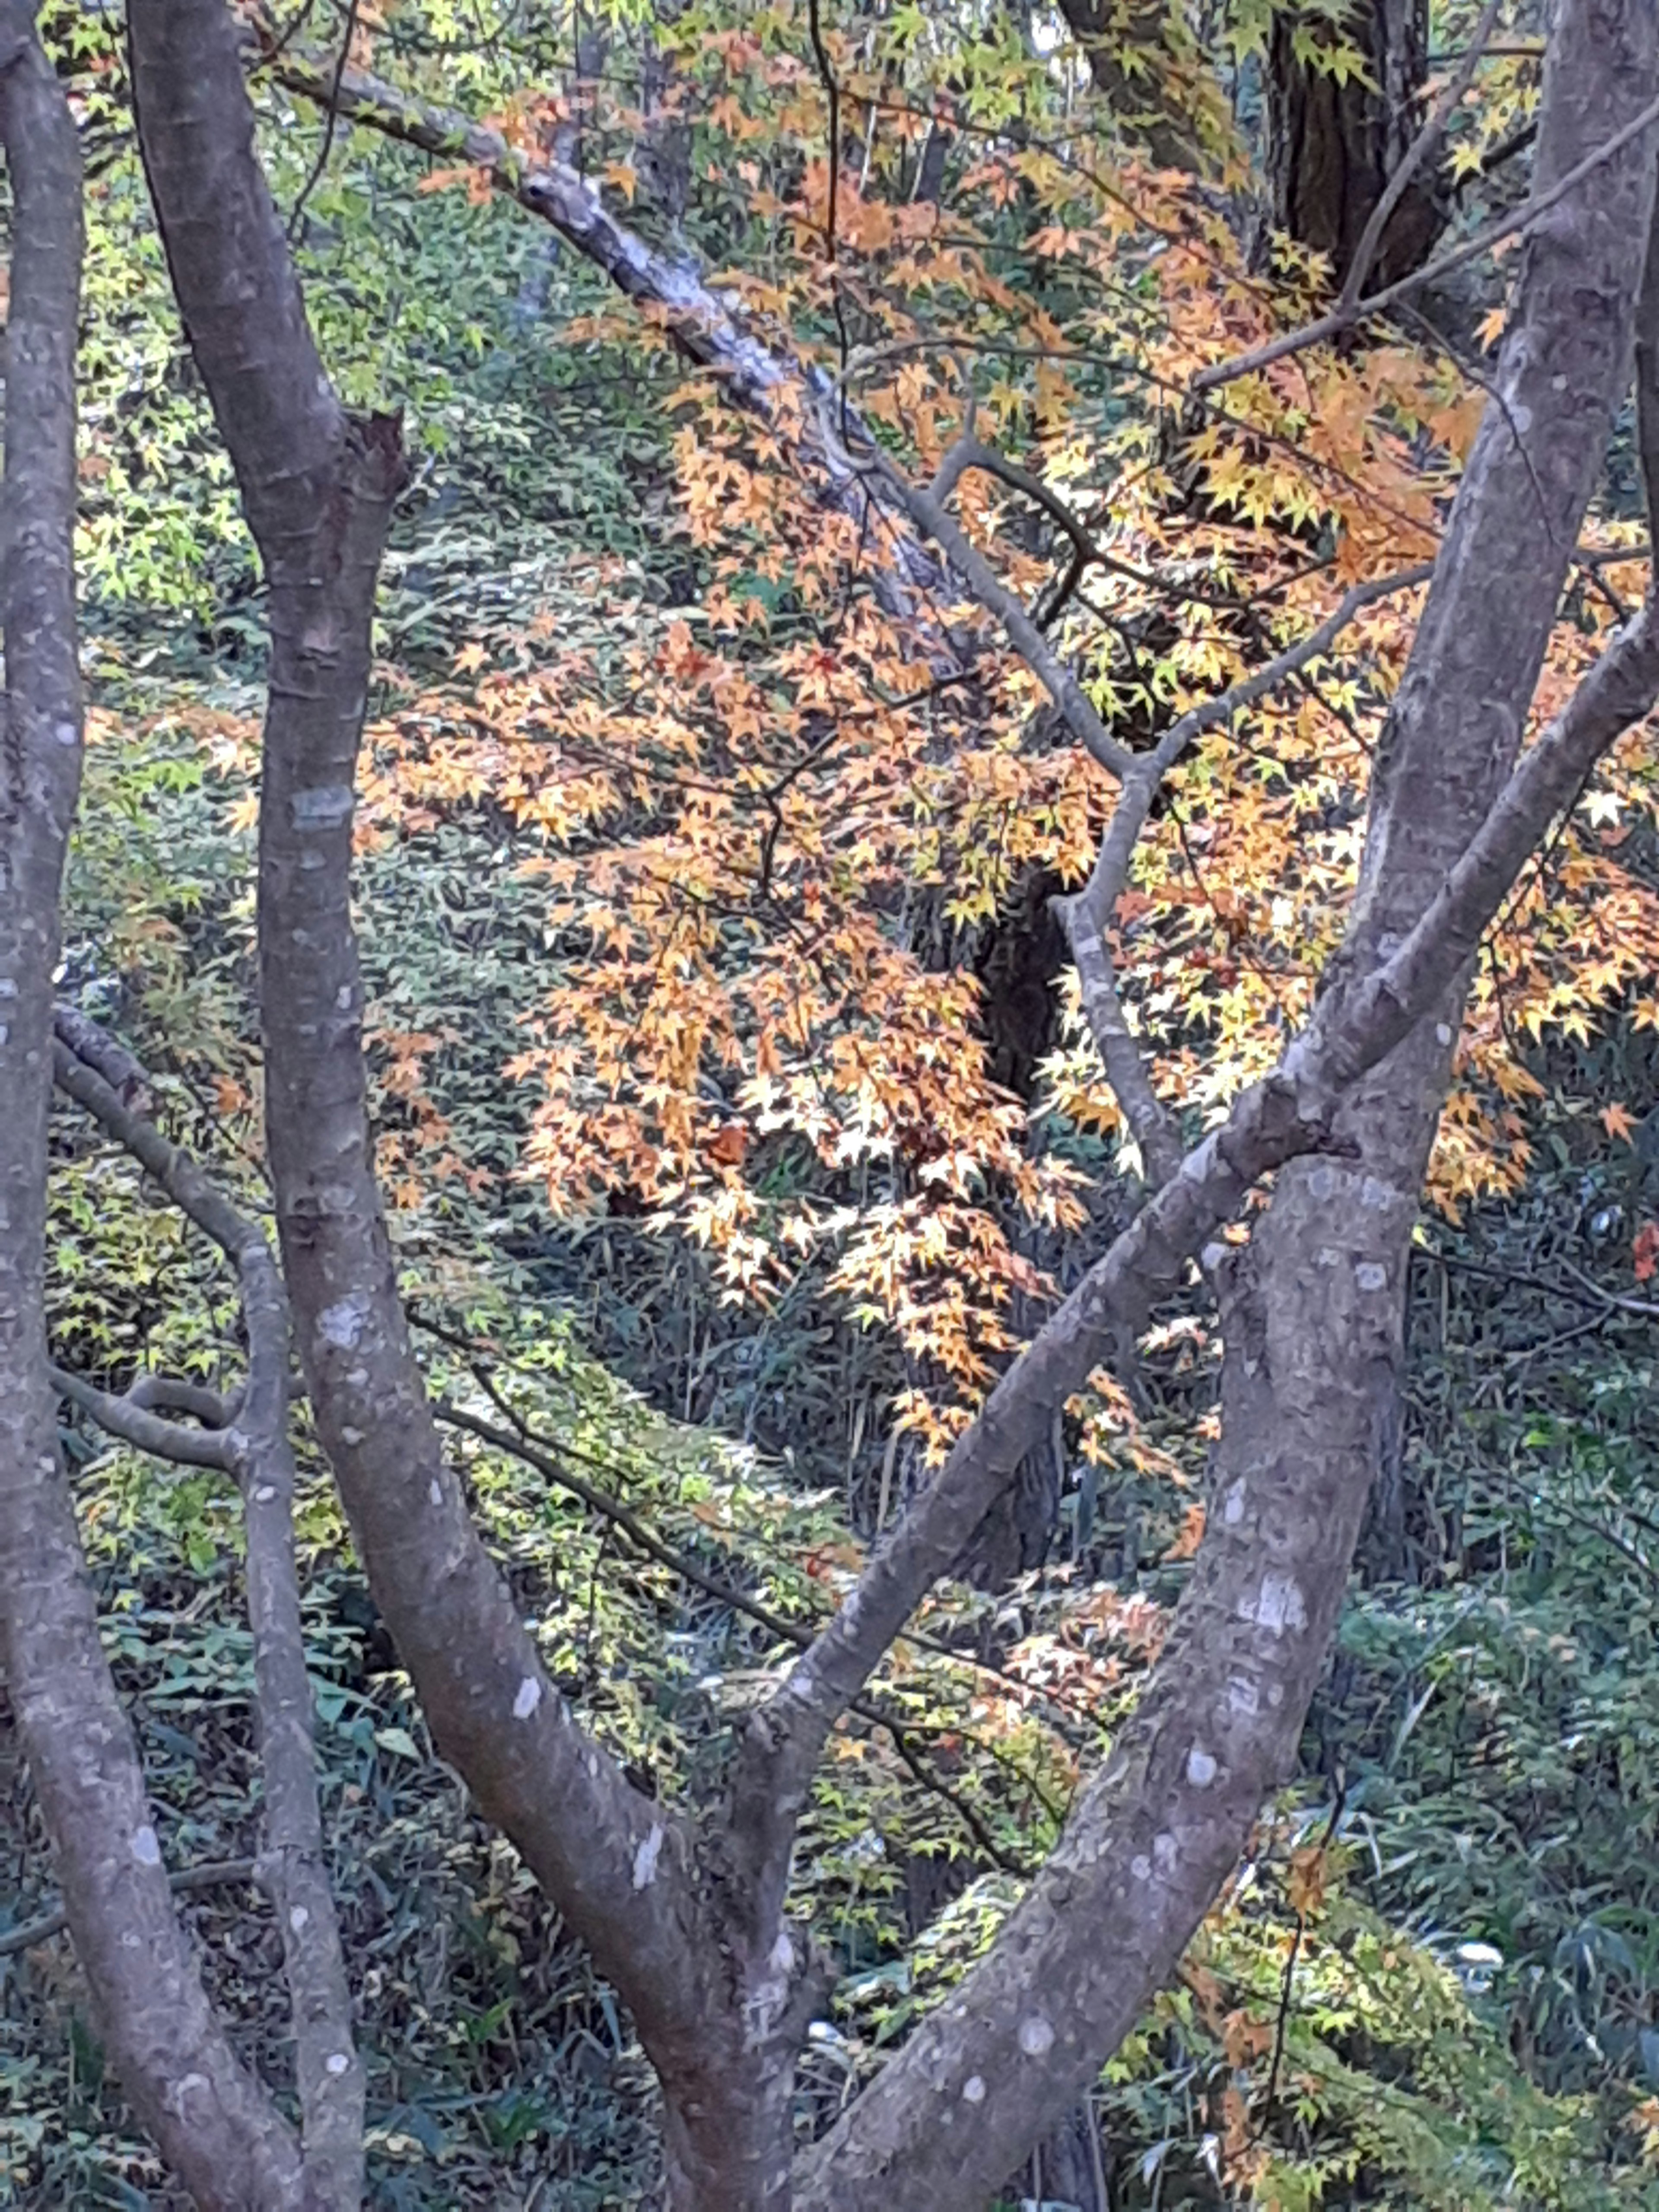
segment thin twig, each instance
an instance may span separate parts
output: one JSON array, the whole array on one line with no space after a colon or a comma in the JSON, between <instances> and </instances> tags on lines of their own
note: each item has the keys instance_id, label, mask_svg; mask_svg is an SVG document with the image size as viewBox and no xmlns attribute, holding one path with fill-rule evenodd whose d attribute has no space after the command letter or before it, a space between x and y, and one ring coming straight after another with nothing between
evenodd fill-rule
<instances>
[{"instance_id":1,"label":"thin twig","mask_svg":"<svg viewBox=\"0 0 1659 2212\"><path fill-rule=\"evenodd\" d=\"M209 1863L173 1872L167 1876L169 1887L177 1893L255 1881L258 1863L249 1858ZM69 1917L61 1907L0 1934L0 1957L13 1955L33 1948L65 1931Z\"/></svg>"},{"instance_id":2,"label":"thin twig","mask_svg":"<svg viewBox=\"0 0 1659 2212\"><path fill-rule=\"evenodd\" d=\"M289 217L286 234L290 245L295 240L306 205L325 170L331 154L337 117L337 103L357 25L360 0L349 0L345 27L325 111L322 143L313 165L307 177Z\"/></svg>"}]
</instances>

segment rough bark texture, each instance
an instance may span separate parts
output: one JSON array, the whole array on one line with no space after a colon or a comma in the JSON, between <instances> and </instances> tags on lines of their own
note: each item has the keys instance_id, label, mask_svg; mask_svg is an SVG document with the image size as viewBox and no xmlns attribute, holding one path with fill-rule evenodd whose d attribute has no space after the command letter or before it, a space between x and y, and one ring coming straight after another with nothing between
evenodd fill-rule
<instances>
[{"instance_id":1,"label":"rough bark texture","mask_svg":"<svg viewBox=\"0 0 1659 2212\"><path fill-rule=\"evenodd\" d=\"M0 121L14 207L9 309L6 329L3 615L7 687L0 812L0 1552L5 1664L18 1727L52 1844L71 1936L116 2071L136 2110L207 2212L272 2212L305 2203L298 2146L215 2023L176 1917L131 1731L110 1678L58 1443L43 1325L44 1213L59 882L78 790L82 719L72 560L76 485L74 364L81 255L81 166L74 123L24 4L10 0L0 11Z\"/></svg>"},{"instance_id":2,"label":"rough bark texture","mask_svg":"<svg viewBox=\"0 0 1659 2212\"><path fill-rule=\"evenodd\" d=\"M1373 210L1424 119L1422 95L1427 76L1428 14L1427 0L1360 0L1342 30L1364 52L1370 81L1352 72L1342 78L1300 58L1295 48L1300 26L1294 15L1275 15L1269 50L1269 118L1275 222L1301 244L1328 256L1338 286L1342 284ZM1379 283L1391 283L1415 270L1427 257L1446 222L1447 208L1437 173L1419 173L1402 195L1384 233L1373 270Z\"/></svg>"},{"instance_id":3,"label":"rough bark texture","mask_svg":"<svg viewBox=\"0 0 1659 2212\"><path fill-rule=\"evenodd\" d=\"M1211 88L1207 73L1194 58L1191 38L1179 12L1162 0L1060 0L1060 13L1085 57L1091 81L1127 137L1140 146L1156 167L1189 171L1200 165L1204 135L1199 121Z\"/></svg>"},{"instance_id":4,"label":"rough bark texture","mask_svg":"<svg viewBox=\"0 0 1659 2212\"><path fill-rule=\"evenodd\" d=\"M1064 1839L982 1966L908 2045L826 2142L796 2198L801 2207L861 2212L890 2203L897 2177L916 2204L969 2203L989 2194L1020 2143L1056 2119L1168 1974L1237 1856L1265 1794L1287 1771L1338 1607L1375 1463L1379 1416L1397 1364L1406 1245L1448 1069L1460 990L1455 975L1423 970L1443 999L1358 1084L1335 1124L1351 1154L1287 1167L1249 1248L1221 1264L1226 1354L1209 1525L1189 1591L1145 1698L1108 1767L1085 1792ZM1653 198L1653 148L1639 140L1532 233L1494 404L1478 438L1379 765L1362 894L1326 1021L1334 1032L1354 1010L1352 978L1425 939L1424 921L1491 810L1516 750L1577 529L1628 368L1633 304ZM1565 0L1553 46L1538 161L1542 189L1653 96L1656 25L1638 0Z\"/></svg>"}]
</instances>

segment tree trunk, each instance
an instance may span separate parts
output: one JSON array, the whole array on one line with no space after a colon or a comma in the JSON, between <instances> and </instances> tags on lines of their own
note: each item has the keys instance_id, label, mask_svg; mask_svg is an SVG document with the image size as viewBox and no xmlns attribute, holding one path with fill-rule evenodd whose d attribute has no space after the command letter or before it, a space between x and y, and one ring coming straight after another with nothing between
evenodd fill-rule
<instances>
[{"instance_id":1,"label":"tree trunk","mask_svg":"<svg viewBox=\"0 0 1659 2212\"><path fill-rule=\"evenodd\" d=\"M111 1677L58 1443L56 1407L48 1382L44 1304L46 1150L61 871L80 786L82 714L72 551L76 496L75 361L82 249L81 161L75 124L23 0L0 6L0 126L12 196L12 247L5 350L4 738L0 763L0 1626L9 1697L54 1856L76 1954L91 1993L95 2022L131 2103L205 2212L299 2212L306 2200L299 2146L215 2021L173 1904L135 1740Z\"/></svg>"},{"instance_id":2,"label":"tree trunk","mask_svg":"<svg viewBox=\"0 0 1659 2212\"><path fill-rule=\"evenodd\" d=\"M1369 80L1352 71L1341 76L1298 57L1295 41L1309 28L1292 15L1275 14L1269 49L1268 103L1271 167L1275 224L1300 244L1328 257L1338 288L1346 276L1354 252L1389 178L1424 120L1423 92L1427 75L1429 11L1425 0L1360 0L1341 29L1364 52ZM1445 223L1447 210L1433 167L1427 166L1408 185L1385 229L1371 272L1373 289L1409 274L1425 260ZM1337 34L1328 28L1322 43L1333 47Z\"/></svg>"},{"instance_id":3,"label":"tree trunk","mask_svg":"<svg viewBox=\"0 0 1659 2212\"><path fill-rule=\"evenodd\" d=\"M544 1670L535 1639L471 1522L460 1483L445 1458L407 1332L374 1168L362 1041L362 991L350 909L352 824L378 565L404 465L397 421L347 415L324 371L256 153L234 25L222 0L134 0L130 16L140 144L185 326L232 460L270 587L270 669L261 781L258 926L269 1154L297 1346L313 1408L374 1595L441 1748L508 1835L630 2009L664 2090L667 2201L673 2212L779 2212L789 2197L793 2063L823 1984L804 1948L781 1924L787 1857L758 1878L717 1863L684 1816L637 1790L582 1730Z\"/></svg>"},{"instance_id":4,"label":"tree trunk","mask_svg":"<svg viewBox=\"0 0 1659 2212\"><path fill-rule=\"evenodd\" d=\"M1224 1311L1222 1417L1206 1536L1170 1638L1109 1764L1083 1792L1061 1842L980 1966L924 2024L819 2148L797 2193L803 2212L887 2212L898 2179L918 2212L982 2204L1031 2138L1057 2123L1168 1976L1232 1867L1267 1794L1288 1774L1335 1621L1375 1466L1379 1401L1395 1383L1408 1237L1449 1066L1462 988L1454 974L1434 1005L1359 1081L1339 1114L1334 1155L1287 1163L1249 1245L1215 1255ZM1497 385L1466 471L1406 678L1379 750L1361 890L1346 945L1327 981L1324 1021L1337 1024L1346 988L1407 942L1485 822L1517 748L1582 519L1629 371L1634 307L1655 198L1651 131L1539 222L1528 240ZM1659 26L1644 0L1563 0L1552 48L1538 150L1540 187L1562 176L1647 105L1659 80ZM1652 700L1652 612L1632 634L1646 664L1627 707Z\"/></svg>"}]
</instances>

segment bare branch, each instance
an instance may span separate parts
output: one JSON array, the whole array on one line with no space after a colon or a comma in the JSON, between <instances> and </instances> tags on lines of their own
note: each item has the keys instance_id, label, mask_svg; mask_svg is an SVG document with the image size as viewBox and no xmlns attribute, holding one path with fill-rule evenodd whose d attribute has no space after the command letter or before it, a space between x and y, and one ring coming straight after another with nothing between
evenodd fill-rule
<instances>
[{"instance_id":1,"label":"bare branch","mask_svg":"<svg viewBox=\"0 0 1659 2212\"><path fill-rule=\"evenodd\" d=\"M73 1006L59 1001L53 1009L55 1034L63 1043L99 1073L125 1103L142 1106L152 1086L149 1074L132 1054L94 1020Z\"/></svg>"},{"instance_id":2,"label":"bare branch","mask_svg":"<svg viewBox=\"0 0 1659 2212\"><path fill-rule=\"evenodd\" d=\"M278 1914L294 2022L306 2174L321 2204L353 2212L362 2194L364 2076L351 2035L351 2000L325 1862L314 1757L311 1690L304 1644L292 1517L295 1471L289 1435L289 1320L281 1276L264 1232L224 1197L195 1161L118 1097L94 1066L58 1039L54 1048L55 1078L144 1168L238 1268L249 1347L249 1373L229 1426L191 1431L135 1401L110 1396L58 1368L52 1381L108 1431L163 1459L228 1470L242 1492L264 1802L264 1842L258 1871ZM191 1410L231 1411L210 1393L191 1393ZM179 1400L178 1388L152 1382L145 1396ZM113 1056L94 1037L91 1048L107 1065Z\"/></svg>"},{"instance_id":3,"label":"bare branch","mask_svg":"<svg viewBox=\"0 0 1659 2212\"><path fill-rule=\"evenodd\" d=\"M167 1876L167 1887L176 1894L210 1887L231 1886L253 1879L257 1863L251 1859L238 1859L177 1870ZM70 1914L62 1906L0 1934L0 1959L33 1948L68 1929Z\"/></svg>"},{"instance_id":4,"label":"bare branch","mask_svg":"<svg viewBox=\"0 0 1659 2212\"><path fill-rule=\"evenodd\" d=\"M1014 483L1013 465L994 454L969 433L952 445L927 489L915 484L872 440L866 460L856 460L842 447L826 407L820 407L820 432L847 468L872 471L888 489L922 534L939 547L952 570L965 581L974 599L996 619L1062 714L1072 734L1120 782L1130 772L1136 757L1111 737L1091 700L1021 603L951 514L945 501L963 474L981 468ZM1049 492L1020 471L1019 489L1034 490L1049 513L1065 513Z\"/></svg>"},{"instance_id":5,"label":"bare branch","mask_svg":"<svg viewBox=\"0 0 1659 2212\"><path fill-rule=\"evenodd\" d=\"M141 1407L131 1398L107 1394L68 1370L52 1364L48 1370L53 1387L108 1434L155 1458L234 1474L234 1455L224 1435L185 1428Z\"/></svg>"}]
</instances>

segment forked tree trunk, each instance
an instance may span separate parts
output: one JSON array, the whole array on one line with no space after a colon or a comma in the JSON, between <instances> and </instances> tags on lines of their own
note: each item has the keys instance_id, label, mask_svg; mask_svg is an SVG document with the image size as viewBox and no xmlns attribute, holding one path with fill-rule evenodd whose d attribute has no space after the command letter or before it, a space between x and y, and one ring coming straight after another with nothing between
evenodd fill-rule
<instances>
[{"instance_id":1,"label":"forked tree trunk","mask_svg":"<svg viewBox=\"0 0 1659 2212\"><path fill-rule=\"evenodd\" d=\"M1269 46L1268 97L1271 173L1276 225L1300 244L1328 256L1339 289L1385 185L1424 120L1429 28L1427 0L1358 0L1340 28L1315 33L1328 52L1340 36L1359 46L1367 74L1334 71L1298 56L1297 40L1310 27L1294 14L1275 14ZM1374 289L1413 272L1426 259L1447 219L1437 173L1431 166L1410 181L1384 230L1370 277Z\"/></svg>"},{"instance_id":2,"label":"forked tree trunk","mask_svg":"<svg viewBox=\"0 0 1659 2212\"><path fill-rule=\"evenodd\" d=\"M1075 2102L1178 1960L1294 1751L1342 1594L1374 1457L1376 1407L1397 1361L1405 1243L1449 1065L1463 970L1526 853L1603 748L1659 691L1659 631L1651 613L1624 634L1494 807L1524 720L1571 552L1627 370L1633 303L1654 195L1651 131L1537 223L1525 256L1492 405L1473 453L1407 678L1380 752L1362 893L1349 941L1309 1030L1170 1176L997 1385L984 1411L866 1564L855 1590L742 1731L727 1814L693 1826L630 1789L563 1708L468 1521L410 1360L369 1158L349 894L352 774L362 714L373 569L398 464L391 426L349 421L322 374L253 153L231 27L219 0L132 0L139 127L177 289L272 583L273 676L262 807L260 917L271 1149L285 1255L309 1389L375 1589L439 1737L630 2003L664 2085L670 2203L690 2212L973 2212ZM1273 1170L1272 1207L1221 1283L1227 1316L1222 1436L1208 1528L1170 1639L1109 1765L1083 1790L1061 1844L985 1959L913 2036L791 2181L788 2106L793 2054L819 1991L782 1912L794 1826L827 1739L909 1615L1122 1328L1136 1326ZM1559 178L1644 108L1659 79L1659 31L1646 0L1561 0L1539 144L1540 181ZM1097 757L1117 757L1087 702L932 492L904 484L907 509L998 617Z\"/></svg>"}]
</instances>

